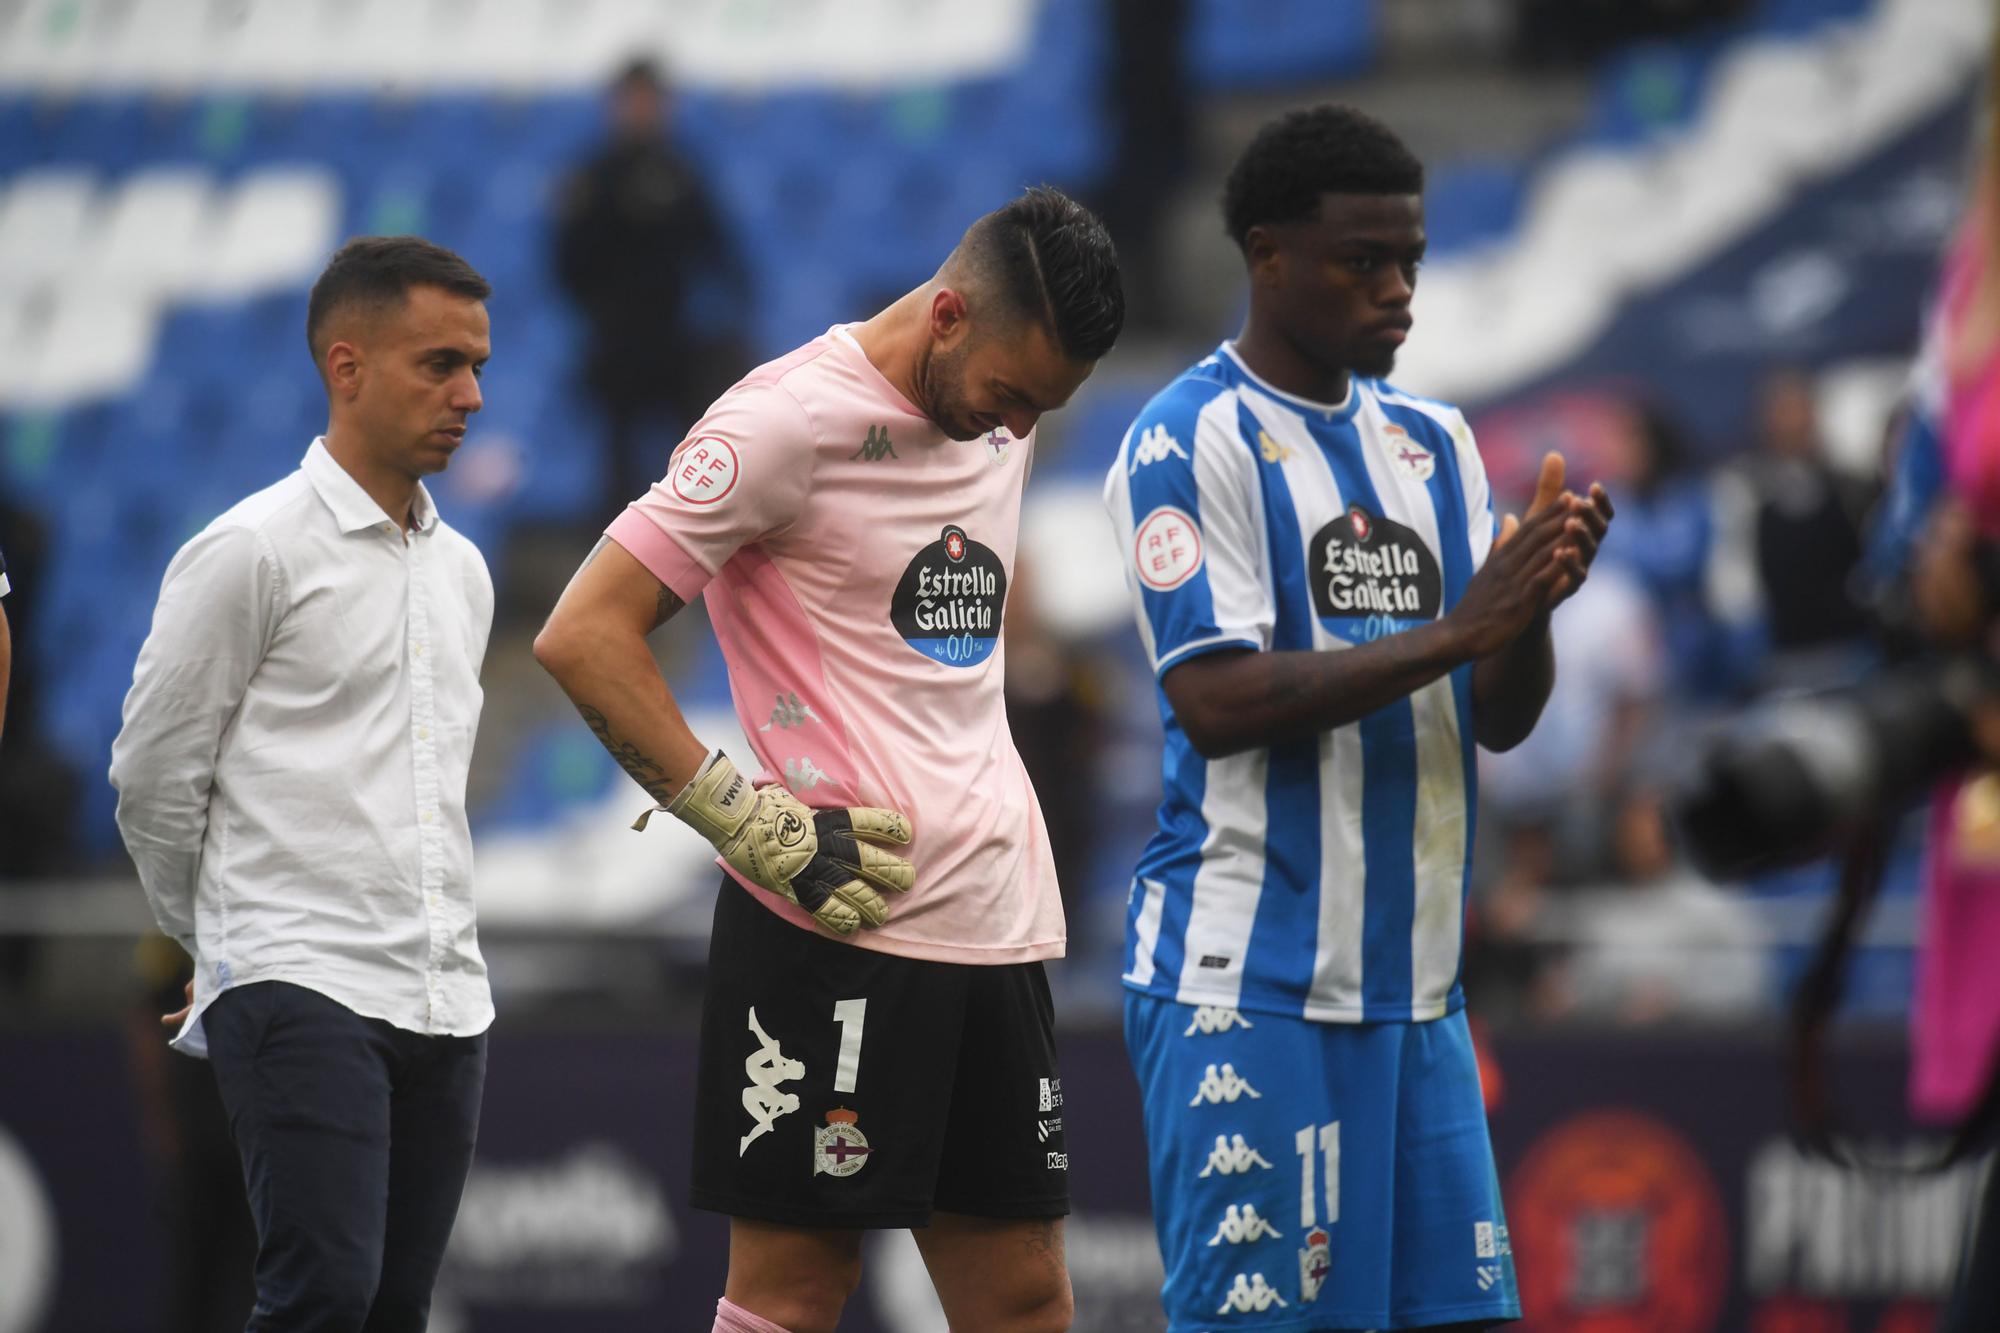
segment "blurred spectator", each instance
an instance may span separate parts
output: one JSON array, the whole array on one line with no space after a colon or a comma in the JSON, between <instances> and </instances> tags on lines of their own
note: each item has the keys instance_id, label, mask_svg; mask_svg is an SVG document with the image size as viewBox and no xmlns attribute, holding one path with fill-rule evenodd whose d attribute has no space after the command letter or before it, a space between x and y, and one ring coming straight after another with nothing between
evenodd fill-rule
<instances>
[{"instance_id":1,"label":"blurred spectator","mask_svg":"<svg viewBox=\"0 0 2000 1333\"><path fill-rule=\"evenodd\" d=\"M1861 517L1868 499L1862 484L1838 472L1826 459L1809 376L1788 367L1772 373L1760 392L1756 447L1737 465L1717 473L1714 489L1715 538L1711 551L1711 604L1740 630L1755 632L1772 652L1762 674L1768 686L1797 687L1831 684L1850 674L1868 627L1852 584L1862 552ZM1726 598L1713 591L1726 579L1742 586L1745 574L1754 576L1738 597Z\"/></svg>"},{"instance_id":2,"label":"blurred spectator","mask_svg":"<svg viewBox=\"0 0 2000 1333\"><path fill-rule=\"evenodd\" d=\"M7 692L11 669L12 644L4 608L4 600L11 587L6 571L4 553L0 553L0 734L4 734L4 723Z\"/></svg>"},{"instance_id":3,"label":"blurred spectator","mask_svg":"<svg viewBox=\"0 0 2000 1333\"><path fill-rule=\"evenodd\" d=\"M5 743L0 746L0 881L44 879L80 870L76 820L82 794L76 774L43 734L42 680L35 666L38 656L31 648L48 609L40 600L48 583L39 575L45 561L47 538L43 522L27 511L0 504L0 532L5 532L12 589L4 604L13 648ZM0 942L0 987L19 977L28 949L27 941Z\"/></svg>"},{"instance_id":4,"label":"blurred spectator","mask_svg":"<svg viewBox=\"0 0 2000 1333\"><path fill-rule=\"evenodd\" d=\"M673 97L656 65L641 59L625 67L610 88L611 139L568 177L559 204L555 259L558 276L579 307L587 326L583 380L603 410L607 444L601 512L590 521L599 528L664 472L669 449L715 397L746 369L734 318L747 299L747 281L720 216L698 171L669 138Z\"/></svg>"},{"instance_id":5,"label":"blurred spectator","mask_svg":"<svg viewBox=\"0 0 2000 1333\"><path fill-rule=\"evenodd\" d=\"M1632 759L1649 732L1665 686L1668 668L1657 615L1637 577L1610 560L1625 534L1619 533L1606 543L1606 558L1551 622L1561 679L1533 733L1511 752L1481 752L1482 790L1503 829L1525 824L1543 827L1557 838L1559 862L1574 866L1608 813L1602 803L1625 779Z\"/></svg>"},{"instance_id":6,"label":"blurred spectator","mask_svg":"<svg viewBox=\"0 0 2000 1333\"><path fill-rule=\"evenodd\" d=\"M1744 673L1718 634L1710 608L1710 559L1714 534L1707 478L1692 469L1681 426L1663 406L1643 398L1633 401L1623 437L1612 442L1613 472L1631 478L1618 497L1619 538L1606 546L1605 559L1629 570L1652 597L1668 662L1673 664L1675 691L1686 697L1708 697L1728 692Z\"/></svg>"},{"instance_id":7,"label":"blurred spectator","mask_svg":"<svg viewBox=\"0 0 2000 1333\"><path fill-rule=\"evenodd\" d=\"M1772 997L1770 960L1757 917L1745 902L1702 878L1682 861L1673 846L1659 795L1638 787L1618 801L1609 829L1609 882L1578 890L1551 901L1552 913L1541 924L1539 933L1572 946L1548 995L1556 1016L1594 1016L1623 1024L1666 1020L1723 1021L1753 1017L1768 1007Z\"/></svg>"},{"instance_id":8,"label":"blurred spectator","mask_svg":"<svg viewBox=\"0 0 2000 1333\"><path fill-rule=\"evenodd\" d=\"M1035 583L1026 560L1020 560L1008 596L1005 619L1006 672L1004 686L1008 724L1044 817L1065 912L1072 956L1089 957L1090 931L1098 919L1088 900L1089 877L1096 851L1099 759L1105 740L1099 686L1088 664L1073 646L1052 634L1038 612Z\"/></svg>"},{"instance_id":9,"label":"blurred spectator","mask_svg":"<svg viewBox=\"0 0 2000 1333\"><path fill-rule=\"evenodd\" d=\"M1750 10L1750 0L1512 0L1515 13L1515 51L1524 64L1583 64L1597 59L1619 47L1644 38L1659 38L1739 16Z\"/></svg>"},{"instance_id":10,"label":"blurred spectator","mask_svg":"<svg viewBox=\"0 0 2000 1333\"><path fill-rule=\"evenodd\" d=\"M1111 38L1107 76L1107 109L1115 140L1111 172L1096 205L1117 246L1130 304L1128 326L1150 332L1163 332L1173 310L1172 277L1163 266L1162 235L1174 214L1175 192L1193 164L1194 107L1187 67L1187 34L1190 0L1112 0L1110 7Z\"/></svg>"}]
</instances>

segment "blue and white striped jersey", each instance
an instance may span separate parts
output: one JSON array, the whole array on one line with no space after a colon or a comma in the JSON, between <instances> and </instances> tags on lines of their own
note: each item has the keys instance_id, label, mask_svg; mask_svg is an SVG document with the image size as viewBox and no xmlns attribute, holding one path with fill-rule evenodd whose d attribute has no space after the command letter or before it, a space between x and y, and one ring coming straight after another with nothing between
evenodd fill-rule
<instances>
[{"instance_id":1,"label":"blue and white striped jersey","mask_svg":"<svg viewBox=\"0 0 2000 1333\"><path fill-rule=\"evenodd\" d=\"M1184 736L1163 689L1158 699L1166 736L1159 827L1138 865L1127 915L1128 987L1179 1001L1347 1022L1435 1019L1461 1008L1460 955L1476 786L1469 665L1340 730L1209 761ZM1226 343L1155 396L1132 425L1106 481L1106 501L1123 548L1139 630L1158 678L1180 661L1211 650L1338 651L1436 618L1458 601L1496 532L1485 473L1464 417L1455 409L1354 377L1345 403L1330 406L1287 395L1257 379Z\"/></svg>"}]
</instances>

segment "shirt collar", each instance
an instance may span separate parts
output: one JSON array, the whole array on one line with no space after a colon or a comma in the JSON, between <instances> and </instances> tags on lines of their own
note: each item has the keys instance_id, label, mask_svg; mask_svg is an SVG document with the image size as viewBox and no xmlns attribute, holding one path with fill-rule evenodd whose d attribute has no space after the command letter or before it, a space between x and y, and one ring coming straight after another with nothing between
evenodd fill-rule
<instances>
[{"instance_id":1,"label":"shirt collar","mask_svg":"<svg viewBox=\"0 0 2000 1333\"><path fill-rule=\"evenodd\" d=\"M1232 340L1225 340L1218 350L1225 355L1240 373L1264 393L1302 410L1344 420L1353 415L1359 400L1358 381L1361 377L1350 371L1346 396L1338 403L1322 402L1284 391L1266 381L1247 365Z\"/></svg>"},{"instance_id":2,"label":"shirt collar","mask_svg":"<svg viewBox=\"0 0 2000 1333\"><path fill-rule=\"evenodd\" d=\"M349 533L377 527L386 521L399 530L401 525L391 518L326 449L323 436L313 441L300 465L316 491L332 512L342 532ZM416 531L429 533L438 521L437 511L426 487L419 481L412 504Z\"/></svg>"}]
</instances>

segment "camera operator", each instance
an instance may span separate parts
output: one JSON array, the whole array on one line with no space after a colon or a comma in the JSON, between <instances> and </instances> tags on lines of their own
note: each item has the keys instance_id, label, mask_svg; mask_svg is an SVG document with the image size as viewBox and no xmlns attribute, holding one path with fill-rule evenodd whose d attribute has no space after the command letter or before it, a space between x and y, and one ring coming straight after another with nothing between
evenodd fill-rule
<instances>
[{"instance_id":1,"label":"camera operator","mask_svg":"<svg viewBox=\"0 0 2000 1333\"><path fill-rule=\"evenodd\" d=\"M1867 565L1889 633L1915 646L1907 662L1848 690L1776 702L1740 720L1708 746L1677 803L1688 846L1703 869L1715 875L1756 873L1838 850L1844 860L1841 889L1820 954L1800 985L1793 1023L1792 1079L1800 1132L1841 1159L1821 1076L1820 1039L1837 1005L1843 957L1878 882L1888 822L1915 800L1930 799L1913 1022L1910 1103L1918 1118L1955 1127L1947 1161L1975 1146L1990 1148L2000 1116L2000 669L2000 113L2000 43L1997 38L1989 69L1987 105L1971 203L1950 251ZM1989 1333L2000 1328L2000 1190L1988 1185L1978 1207L1977 1227L1937 1333Z\"/></svg>"}]
</instances>

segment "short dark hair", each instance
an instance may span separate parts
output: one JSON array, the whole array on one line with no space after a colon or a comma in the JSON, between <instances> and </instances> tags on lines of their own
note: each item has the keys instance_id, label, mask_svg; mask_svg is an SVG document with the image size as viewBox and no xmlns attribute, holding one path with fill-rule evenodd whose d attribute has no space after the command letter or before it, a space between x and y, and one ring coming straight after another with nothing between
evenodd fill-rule
<instances>
[{"instance_id":1,"label":"short dark hair","mask_svg":"<svg viewBox=\"0 0 2000 1333\"><path fill-rule=\"evenodd\" d=\"M1328 103L1290 112L1260 127L1231 170L1224 190L1223 209L1227 231L1240 248L1246 246L1248 232L1255 226L1309 220L1315 213L1323 194L1384 195L1420 195L1424 189L1424 167L1394 132L1376 119L1352 107Z\"/></svg>"},{"instance_id":2,"label":"short dark hair","mask_svg":"<svg viewBox=\"0 0 2000 1333\"><path fill-rule=\"evenodd\" d=\"M1094 362L1110 351L1123 326L1125 304L1117 255L1106 228L1091 211L1052 186L1035 186L1008 204L980 218L968 229L955 254L970 265L983 287L1011 306L1013 313L1033 319L1049 331L1067 357Z\"/></svg>"},{"instance_id":3,"label":"short dark hair","mask_svg":"<svg viewBox=\"0 0 2000 1333\"><path fill-rule=\"evenodd\" d=\"M412 287L433 286L467 299L485 301L491 294L491 285L458 254L417 236L353 238L335 253L313 287L309 299L306 326L308 344L316 363L321 359L321 334L334 312L349 306L366 306L378 310L401 305Z\"/></svg>"}]
</instances>

